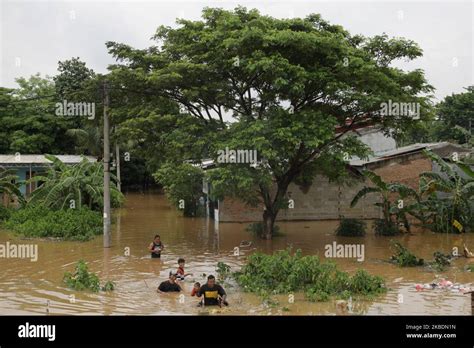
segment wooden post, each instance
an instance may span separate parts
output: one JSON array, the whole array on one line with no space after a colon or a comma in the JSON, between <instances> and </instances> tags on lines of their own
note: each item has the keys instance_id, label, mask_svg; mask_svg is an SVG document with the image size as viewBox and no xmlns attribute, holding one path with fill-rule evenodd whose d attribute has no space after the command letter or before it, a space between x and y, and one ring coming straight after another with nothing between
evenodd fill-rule
<instances>
[{"instance_id":1,"label":"wooden post","mask_svg":"<svg viewBox=\"0 0 474 348\"><path fill-rule=\"evenodd\" d=\"M104 248L108 248L111 246L110 223L111 219L110 212L110 144L109 139L110 135L109 130L109 119L108 117L109 99L107 81L104 81L103 89L104 95L104 113L103 117L104 137L104 154L103 158L104 164L104 186L103 229L103 244Z\"/></svg>"}]
</instances>

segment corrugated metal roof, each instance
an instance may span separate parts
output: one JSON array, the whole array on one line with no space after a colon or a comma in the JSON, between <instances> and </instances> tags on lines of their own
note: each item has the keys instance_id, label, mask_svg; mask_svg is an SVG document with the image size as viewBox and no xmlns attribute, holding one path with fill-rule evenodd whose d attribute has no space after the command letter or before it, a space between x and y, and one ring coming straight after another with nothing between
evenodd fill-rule
<instances>
[{"instance_id":1,"label":"corrugated metal roof","mask_svg":"<svg viewBox=\"0 0 474 348\"><path fill-rule=\"evenodd\" d=\"M458 145L447 142L438 142L436 143L418 143L398 148L394 150L390 150L383 153L377 156L371 156L366 160L356 159L350 160L350 165L355 166L362 166L368 164L386 160L390 158L414 152L419 152L424 149L435 150L449 147L457 150L460 152L469 152L469 150L462 147Z\"/></svg>"},{"instance_id":2,"label":"corrugated metal roof","mask_svg":"<svg viewBox=\"0 0 474 348\"><path fill-rule=\"evenodd\" d=\"M0 155L0 164L10 165L21 164L29 164L48 165L52 163L44 155L24 154L26 155L21 154L17 156L18 155L12 154L14 155ZM81 162L83 156L75 155L55 155L59 160L66 164L75 164ZM90 156L84 156L86 158L91 162L96 162L97 158Z\"/></svg>"}]
</instances>

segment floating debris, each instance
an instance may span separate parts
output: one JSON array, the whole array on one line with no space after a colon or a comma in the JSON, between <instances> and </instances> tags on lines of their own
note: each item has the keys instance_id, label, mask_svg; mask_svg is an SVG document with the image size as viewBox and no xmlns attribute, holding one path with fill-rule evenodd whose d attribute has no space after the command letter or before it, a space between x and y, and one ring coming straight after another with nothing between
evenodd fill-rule
<instances>
[{"instance_id":1,"label":"floating debris","mask_svg":"<svg viewBox=\"0 0 474 348\"><path fill-rule=\"evenodd\" d=\"M433 290L449 290L454 292L458 292L465 293L471 291L470 286L466 285L455 283L452 282L443 278L442 278L438 281L434 281L430 283L426 284L415 284L415 287L416 291Z\"/></svg>"}]
</instances>

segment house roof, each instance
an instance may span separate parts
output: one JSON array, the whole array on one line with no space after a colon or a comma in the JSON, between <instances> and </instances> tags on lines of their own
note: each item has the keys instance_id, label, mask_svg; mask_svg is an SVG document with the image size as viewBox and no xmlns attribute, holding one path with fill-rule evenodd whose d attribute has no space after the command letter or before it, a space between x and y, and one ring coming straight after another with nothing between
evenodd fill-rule
<instances>
[{"instance_id":1,"label":"house roof","mask_svg":"<svg viewBox=\"0 0 474 348\"><path fill-rule=\"evenodd\" d=\"M24 154L18 155L12 154L14 155L0 155L0 165L6 165L10 166L30 164L37 165L50 165L52 162L47 159L45 155L29 154ZM84 157L91 162L96 162L97 158L91 156L69 155L55 155L60 161L66 164L75 164L80 163L83 157Z\"/></svg>"},{"instance_id":2,"label":"house roof","mask_svg":"<svg viewBox=\"0 0 474 348\"><path fill-rule=\"evenodd\" d=\"M354 159L350 160L350 165L357 167L386 160L397 157L411 154L420 152L426 149L431 150L435 152L440 156L444 158L451 156L454 151L461 153L467 153L471 151L459 145L446 142L438 142L436 143L418 143L409 145L392 150L387 151L377 156L371 156L367 159Z\"/></svg>"}]
</instances>

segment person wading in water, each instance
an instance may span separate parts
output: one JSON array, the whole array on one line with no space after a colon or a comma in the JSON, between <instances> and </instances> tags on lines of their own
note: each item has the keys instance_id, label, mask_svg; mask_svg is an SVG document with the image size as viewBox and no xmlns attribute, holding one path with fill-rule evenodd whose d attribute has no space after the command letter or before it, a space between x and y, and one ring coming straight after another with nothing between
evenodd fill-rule
<instances>
[{"instance_id":1,"label":"person wading in water","mask_svg":"<svg viewBox=\"0 0 474 348\"><path fill-rule=\"evenodd\" d=\"M226 293L222 286L216 283L215 277L213 275L209 275L207 279L207 283L200 287L197 293L197 297L203 297L199 305L210 306L216 305L222 307L222 305L228 306L228 302L226 300Z\"/></svg>"},{"instance_id":2,"label":"person wading in water","mask_svg":"<svg viewBox=\"0 0 474 348\"><path fill-rule=\"evenodd\" d=\"M155 235L153 242L149 244L148 250L150 251L152 259L153 258L159 258L161 257L161 253L164 248L164 246L160 239L160 235Z\"/></svg>"},{"instance_id":3,"label":"person wading in water","mask_svg":"<svg viewBox=\"0 0 474 348\"><path fill-rule=\"evenodd\" d=\"M170 272L168 280L162 282L159 286L157 290L158 293L175 292L180 292L182 289L180 285L176 282L176 275L171 272Z\"/></svg>"}]
</instances>

